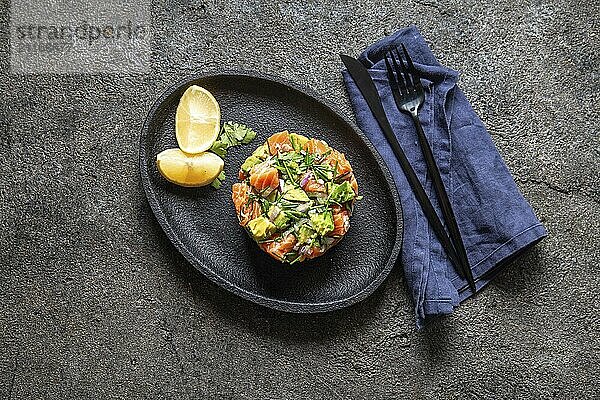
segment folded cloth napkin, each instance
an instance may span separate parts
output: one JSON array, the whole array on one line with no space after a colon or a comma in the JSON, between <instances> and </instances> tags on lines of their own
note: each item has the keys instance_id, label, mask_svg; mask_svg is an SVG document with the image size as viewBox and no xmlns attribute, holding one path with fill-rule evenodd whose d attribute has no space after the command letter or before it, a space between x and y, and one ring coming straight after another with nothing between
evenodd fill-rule
<instances>
[{"instance_id":1,"label":"folded cloth napkin","mask_svg":"<svg viewBox=\"0 0 600 400\"><path fill-rule=\"evenodd\" d=\"M390 123L401 145L440 217L441 213L433 186L426 172L426 164L419 146L414 125L410 117L397 110L388 84L383 57L387 50L404 43L421 75L426 94L426 100L418 115L430 143L459 226L478 290L485 286L499 270L517 255L544 237L547 232L519 191L483 124L457 85L458 72L440 65L415 26L411 26L379 41L362 53L359 59L369 70L377 88ZM461 279L448 259L414 195L384 135L360 92L347 71L342 71L358 125L378 150L393 176L401 199L404 224L402 259L407 283L415 302L415 311L418 327L422 328L430 317L450 313L462 301L473 295L465 280Z\"/></svg>"}]
</instances>

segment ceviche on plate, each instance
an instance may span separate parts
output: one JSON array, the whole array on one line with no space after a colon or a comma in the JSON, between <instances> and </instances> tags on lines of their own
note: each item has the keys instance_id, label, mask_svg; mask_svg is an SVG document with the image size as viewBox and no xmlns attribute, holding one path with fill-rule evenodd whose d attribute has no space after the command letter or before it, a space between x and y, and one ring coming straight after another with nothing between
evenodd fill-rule
<instances>
[{"instance_id":1,"label":"ceviche on plate","mask_svg":"<svg viewBox=\"0 0 600 400\"><path fill-rule=\"evenodd\" d=\"M326 142L287 131L283 131L272 135L247 158L240 168L239 175L240 181L232 186L232 198L240 224L258 244L260 248L279 261L291 264L322 255L341 240L348 231L354 203L358 198L358 186L350 164L344 154L330 147Z\"/></svg>"}]
</instances>

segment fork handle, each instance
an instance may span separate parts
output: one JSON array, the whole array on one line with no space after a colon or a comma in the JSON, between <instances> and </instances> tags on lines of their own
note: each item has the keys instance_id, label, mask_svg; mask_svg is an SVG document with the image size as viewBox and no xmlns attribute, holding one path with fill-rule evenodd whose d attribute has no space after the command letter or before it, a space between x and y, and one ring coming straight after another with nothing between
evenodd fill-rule
<instances>
[{"instance_id":1,"label":"fork handle","mask_svg":"<svg viewBox=\"0 0 600 400\"><path fill-rule=\"evenodd\" d=\"M435 161L432 150L426 137L421 123L416 112L411 114L416 127L417 135L426 164L428 173L431 177L435 191L437 195L442 213L445 220L449 234L454 246L460 262L466 271L465 277L472 291L475 294L476 289L474 280L460 231L444 185L436 162Z\"/></svg>"}]
</instances>

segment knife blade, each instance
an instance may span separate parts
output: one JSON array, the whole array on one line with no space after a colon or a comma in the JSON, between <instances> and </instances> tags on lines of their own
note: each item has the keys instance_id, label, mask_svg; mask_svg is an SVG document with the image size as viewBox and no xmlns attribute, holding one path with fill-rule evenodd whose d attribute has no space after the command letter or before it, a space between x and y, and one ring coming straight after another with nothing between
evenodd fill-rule
<instances>
[{"instance_id":1,"label":"knife blade","mask_svg":"<svg viewBox=\"0 0 600 400\"><path fill-rule=\"evenodd\" d=\"M452 243L440 219L432 205L415 172L409 162L396 137L390 124L382 104L376 87L366 67L359 61L347 55L340 54L341 59L358 88L382 130L407 179L415 196L428 220L429 224L436 235L448 257L461 277L467 280L471 290L475 293L475 283L471 270L461 262Z\"/></svg>"}]
</instances>

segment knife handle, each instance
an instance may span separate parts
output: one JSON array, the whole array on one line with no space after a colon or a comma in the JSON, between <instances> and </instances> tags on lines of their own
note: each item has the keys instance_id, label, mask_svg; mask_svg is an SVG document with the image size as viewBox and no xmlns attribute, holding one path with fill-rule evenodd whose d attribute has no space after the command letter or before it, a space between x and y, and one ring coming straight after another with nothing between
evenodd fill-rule
<instances>
[{"instance_id":1,"label":"knife handle","mask_svg":"<svg viewBox=\"0 0 600 400\"><path fill-rule=\"evenodd\" d=\"M427 167L428 173L431 177L433 184L446 225L457 255L465 271L465 278L474 294L476 289L474 280L460 231L448 196L440 174L439 169L435 160L429 143L426 137L421 123L416 113L410 113L415 124L419 142Z\"/></svg>"},{"instance_id":2,"label":"knife handle","mask_svg":"<svg viewBox=\"0 0 600 400\"><path fill-rule=\"evenodd\" d=\"M461 262L447 233L444 228L442 223L429 199L416 174L409 162L386 118L380 121L380 125L386 138L400 165L415 196L428 220L431 227L438 238L448 257L462 278L466 280L466 271L464 271L464 266Z\"/></svg>"}]
</instances>

